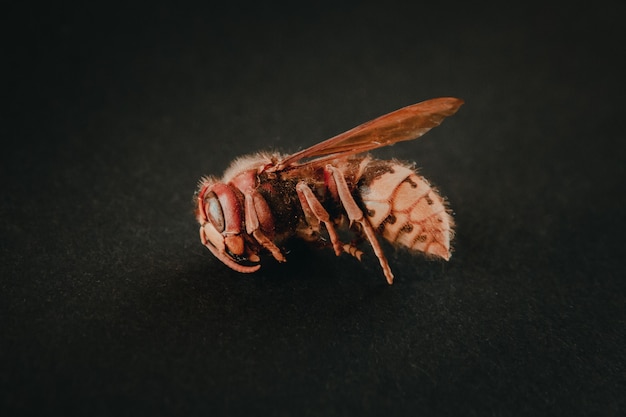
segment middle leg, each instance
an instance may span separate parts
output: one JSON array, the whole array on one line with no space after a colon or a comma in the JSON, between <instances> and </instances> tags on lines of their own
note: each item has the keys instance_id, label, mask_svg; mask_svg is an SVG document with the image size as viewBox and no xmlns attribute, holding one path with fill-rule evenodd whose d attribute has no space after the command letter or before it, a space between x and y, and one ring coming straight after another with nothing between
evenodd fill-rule
<instances>
[{"instance_id":1,"label":"middle leg","mask_svg":"<svg viewBox=\"0 0 626 417\"><path fill-rule=\"evenodd\" d=\"M337 256L341 255L344 250L343 246L339 239L337 232L334 225L331 220L329 215L307 184L303 180L296 185L296 190L308 223L319 231L319 222L323 222L326 228L334 250Z\"/></svg>"}]
</instances>

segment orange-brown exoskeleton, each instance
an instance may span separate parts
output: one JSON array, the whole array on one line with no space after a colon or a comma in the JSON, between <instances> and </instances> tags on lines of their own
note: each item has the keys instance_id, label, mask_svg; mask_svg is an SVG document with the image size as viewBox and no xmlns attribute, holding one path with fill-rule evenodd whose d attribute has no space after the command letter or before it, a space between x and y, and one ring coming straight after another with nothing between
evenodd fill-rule
<instances>
[{"instance_id":1,"label":"orange-brown exoskeleton","mask_svg":"<svg viewBox=\"0 0 626 417\"><path fill-rule=\"evenodd\" d=\"M378 240L379 235L391 242L428 255L448 260L450 256L450 243L453 233L453 221L442 198L412 167L394 160L378 160L362 153L381 147L417 138L442 122L444 118L454 114L464 102L456 98L437 98L406 107L373 120L346 132L291 155L272 153L258 153L235 160L220 179L209 177L201 178L195 197L197 219L200 225L200 237L203 244L220 260L235 271L249 274L260 269L260 252L267 251L279 262L287 261L279 243L290 237L298 237L308 241L329 242L337 256L345 252L359 259L363 253L354 243L342 243L336 230L346 221L357 237L368 241L378 259L388 283L393 283L393 275Z\"/></svg>"}]
</instances>

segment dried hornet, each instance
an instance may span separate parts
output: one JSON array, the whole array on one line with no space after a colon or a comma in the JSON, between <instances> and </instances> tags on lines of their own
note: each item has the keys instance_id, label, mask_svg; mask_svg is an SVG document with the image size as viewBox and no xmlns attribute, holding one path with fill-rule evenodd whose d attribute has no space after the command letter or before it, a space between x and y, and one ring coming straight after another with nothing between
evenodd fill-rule
<instances>
[{"instance_id":1,"label":"dried hornet","mask_svg":"<svg viewBox=\"0 0 626 417\"><path fill-rule=\"evenodd\" d=\"M464 102L456 98L437 98L406 107L383 116L294 154L260 153L242 157L234 161L221 178L205 177L200 180L195 199L197 206L195 214L200 226L200 240L218 259L234 270L243 273L252 273L260 268L260 252L267 251L279 262L287 261L279 246L284 239L295 236L310 241L323 243L329 241L337 257L345 252L359 259L363 252L355 246L360 239L368 240L379 261L388 283L393 283L393 275L378 240L377 234L391 242L439 258L449 260L453 221L441 196L412 167L396 161L378 160L361 153L399 142L418 138L456 112ZM351 243L340 242L337 229L346 222L357 238ZM323 223L327 236L321 231Z\"/></svg>"}]
</instances>

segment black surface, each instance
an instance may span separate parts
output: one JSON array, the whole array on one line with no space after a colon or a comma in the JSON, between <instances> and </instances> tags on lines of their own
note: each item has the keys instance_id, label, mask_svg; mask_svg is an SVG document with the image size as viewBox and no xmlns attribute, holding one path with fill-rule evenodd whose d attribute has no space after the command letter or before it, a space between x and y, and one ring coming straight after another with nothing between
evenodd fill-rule
<instances>
[{"instance_id":1,"label":"black surface","mask_svg":"<svg viewBox=\"0 0 626 417\"><path fill-rule=\"evenodd\" d=\"M524 5L497 7L379 3L308 8L233 5L226 8L112 5L10 10L5 66L11 69L5 103L1 176L0 398L4 415L162 415L623 415L625 410L624 161L624 7L613 3L560 7ZM397 283L388 287L370 251L364 263L294 244L285 266L268 261L256 275L240 275L221 265L199 242L190 200L199 176L221 173L235 156L269 147L291 153L391 110L429 98L450 95L467 101L459 113L420 140L381 150L377 156L413 160L449 200L458 224L454 255L449 263L432 262L385 246Z\"/></svg>"}]
</instances>

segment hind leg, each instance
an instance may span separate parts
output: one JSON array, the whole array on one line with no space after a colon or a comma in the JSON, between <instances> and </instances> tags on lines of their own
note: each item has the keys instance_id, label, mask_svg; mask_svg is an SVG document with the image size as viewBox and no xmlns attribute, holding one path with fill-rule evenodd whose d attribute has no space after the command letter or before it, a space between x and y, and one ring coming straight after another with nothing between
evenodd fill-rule
<instances>
[{"instance_id":1,"label":"hind leg","mask_svg":"<svg viewBox=\"0 0 626 417\"><path fill-rule=\"evenodd\" d=\"M350 192L344 177L336 168L328 164L325 168L332 178L336 186L338 196L351 223L355 222L360 224L367 239L371 245L378 259L388 283L392 285L394 277L387 260L377 239L374 231L369 221L365 219L362 211L357 204Z\"/></svg>"}]
</instances>

